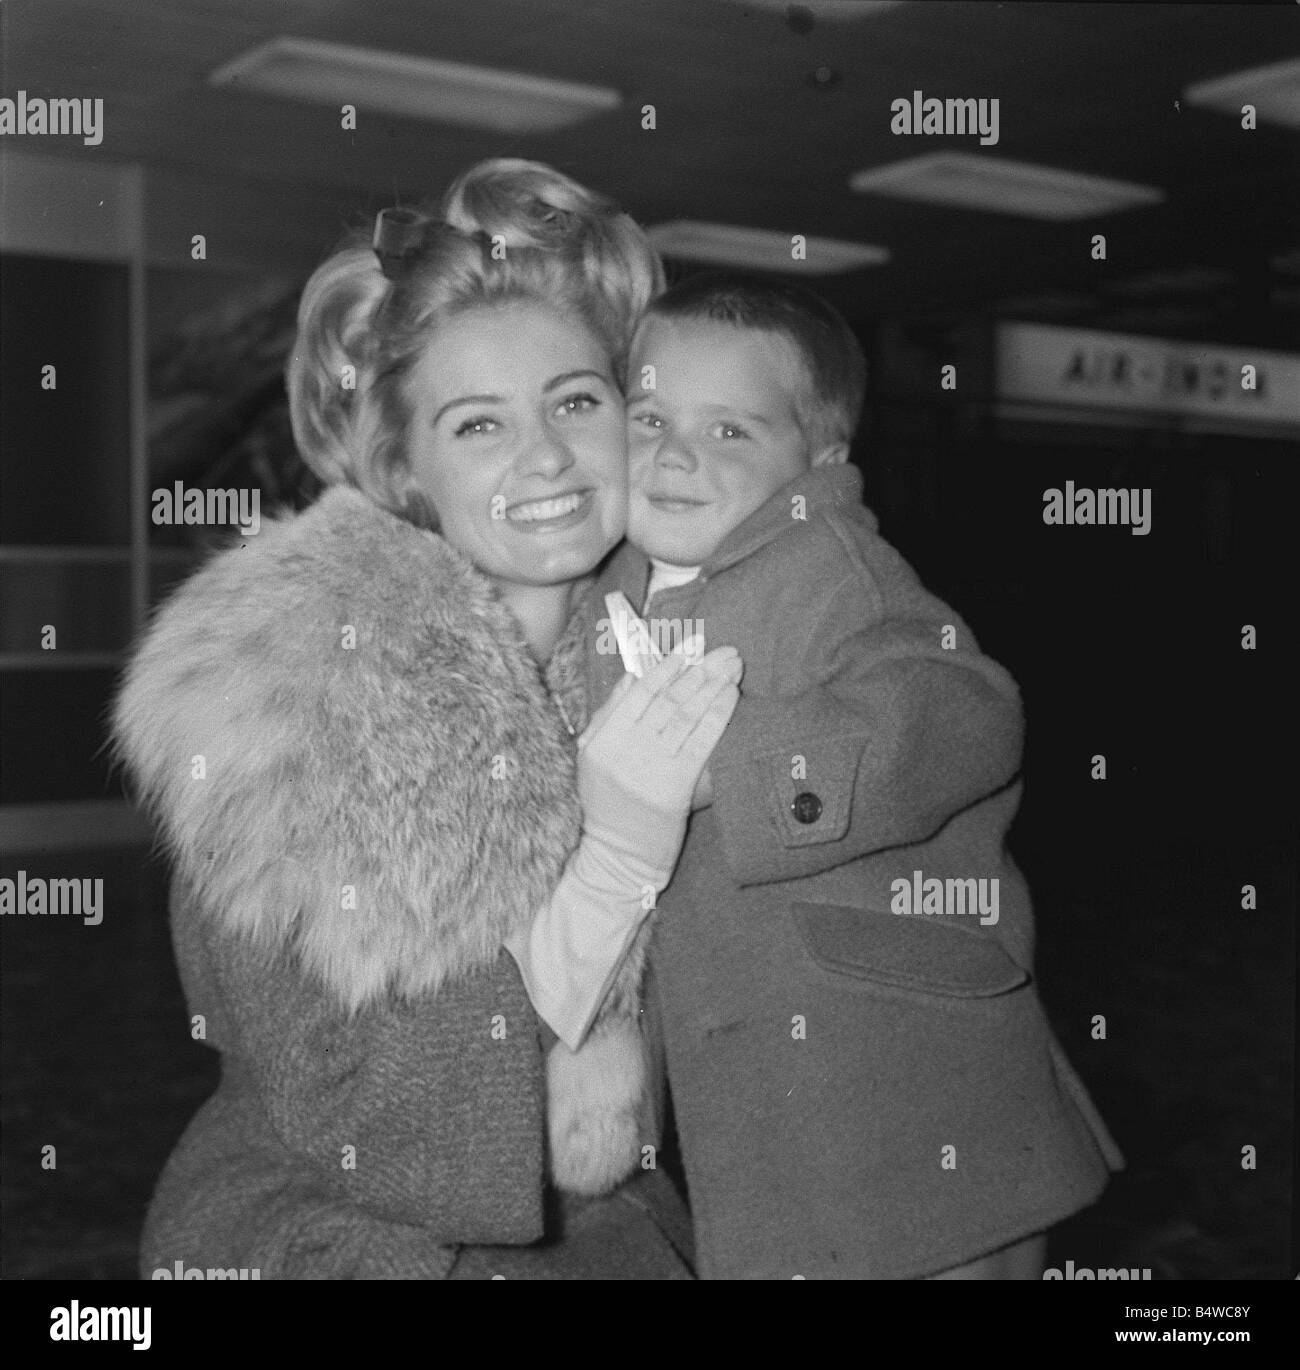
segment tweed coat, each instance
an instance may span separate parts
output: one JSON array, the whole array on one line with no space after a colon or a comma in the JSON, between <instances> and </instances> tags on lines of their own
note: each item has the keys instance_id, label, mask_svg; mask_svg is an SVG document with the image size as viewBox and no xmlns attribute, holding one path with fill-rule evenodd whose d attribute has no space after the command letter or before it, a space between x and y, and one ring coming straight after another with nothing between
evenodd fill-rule
<instances>
[{"instance_id":1,"label":"tweed coat","mask_svg":"<svg viewBox=\"0 0 1300 1370\"><path fill-rule=\"evenodd\" d=\"M702 1278L915 1278L957 1266L1046 1227L1094 1200L1122 1158L1048 1026L1032 977L1033 929L1029 891L1003 845L1020 798L1022 716L1017 686L877 532L856 467L818 468L785 487L728 536L694 582L658 592L644 611L659 642L702 630L708 646L735 645L746 664L739 705L711 760L713 805L693 813L682 858L657 910L650 955ZM587 602L588 671L598 700L623 671L602 617L604 593L617 587L640 610L648 582L647 558L625 544ZM899 880L912 890L920 879L997 881L998 917L901 910Z\"/></svg>"},{"instance_id":2,"label":"tweed coat","mask_svg":"<svg viewBox=\"0 0 1300 1370\"><path fill-rule=\"evenodd\" d=\"M174 862L173 939L194 1034L221 1054L221 1082L173 1151L149 1209L140 1255L143 1275L173 1267L260 1270L260 1278L690 1278L677 1248L684 1211L661 1175L650 1171L608 1198L556 1200L547 1180L543 1034L504 942L547 899L580 832L572 745L555 698L580 728L585 718L579 634L562 641L544 681L513 618L486 580L441 538L383 512L353 490L333 488L303 515L265 524L260 535L218 555L164 605L129 667L114 715L118 751L156 814Z\"/></svg>"}]
</instances>

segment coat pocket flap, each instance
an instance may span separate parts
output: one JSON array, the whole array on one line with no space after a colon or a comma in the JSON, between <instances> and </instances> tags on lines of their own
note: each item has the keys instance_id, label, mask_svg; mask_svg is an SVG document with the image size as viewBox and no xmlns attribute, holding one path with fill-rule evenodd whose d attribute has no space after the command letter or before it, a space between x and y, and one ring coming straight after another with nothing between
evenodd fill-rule
<instances>
[{"instance_id":1,"label":"coat pocket flap","mask_svg":"<svg viewBox=\"0 0 1300 1370\"><path fill-rule=\"evenodd\" d=\"M824 968L873 982L955 997L989 997L1012 990L1029 979L1027 971L1018 965L992 936L944 925L928 919L841 905L795 902L792 907L805 944L811 956Z\"/></svg>"},{"instance_id":2,"label":"coat pocket flap","mask_svg":"<svg viewBox=\"0 0 1300 1370\"><path fill-rule=\"evenodd\" d=\"M845 736L806 743L798 753L800 780L792 777L792 754L787 748L766 752L753 759L756 767L765 780L776 825L786 847L796 848L840 840L848 829L857 774L866 740L865 736Z\"/></svg>"}]
</instances>

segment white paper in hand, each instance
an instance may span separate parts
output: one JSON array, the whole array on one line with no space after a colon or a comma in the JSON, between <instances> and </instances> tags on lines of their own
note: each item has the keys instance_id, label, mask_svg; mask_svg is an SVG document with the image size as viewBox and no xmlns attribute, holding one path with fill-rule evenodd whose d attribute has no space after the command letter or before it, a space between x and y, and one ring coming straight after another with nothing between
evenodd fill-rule
<instances>
[{"instance_id":1,"label":"white paper in hand","mask_svg":"<svg viewBox=\"0 0 1300 1370\"><path fill-rule=\"evenodd\" d=\"M638 678L642 676L647 665L662 659L662 653L655 643L648 625L635 612L623 592L616 591L605 595L606 608L625 669Z\"/></svg>"}]
</instances>

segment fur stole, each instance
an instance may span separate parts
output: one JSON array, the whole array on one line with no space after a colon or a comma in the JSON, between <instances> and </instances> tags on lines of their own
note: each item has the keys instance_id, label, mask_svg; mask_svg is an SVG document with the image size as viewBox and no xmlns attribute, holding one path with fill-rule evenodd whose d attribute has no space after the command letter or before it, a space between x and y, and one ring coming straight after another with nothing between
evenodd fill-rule
<instances>
[{"instance_id":1,"label":"fur stole","mask_svg":"<svg viewBox=\"0 0 1300 1370\"><path fill-rule=\"evenodd\" d=\"M216 556L161 608L126 672L115 707L115 744L163 832L179 873L194 892L197 912L225 932L274 949L288 947L349 1013L394 995L415 998L496 959L506 938L526 925L554 887L580 832L572 741L513 617L484 577L442 539L382 511L357 492L335 486L303 514L265 523L259 536ZM582 1052L592 1064L558 1104L569 1139L551 1138L556 1180L589 1193L609 1187L634 1165L637 1149L629 1115L643 1084L627 1053L640 1042L635 990L642 956L635 956ZM572 642L559 669L567 709L579 729L587 711Z\"/></svg>"}]
</instances>

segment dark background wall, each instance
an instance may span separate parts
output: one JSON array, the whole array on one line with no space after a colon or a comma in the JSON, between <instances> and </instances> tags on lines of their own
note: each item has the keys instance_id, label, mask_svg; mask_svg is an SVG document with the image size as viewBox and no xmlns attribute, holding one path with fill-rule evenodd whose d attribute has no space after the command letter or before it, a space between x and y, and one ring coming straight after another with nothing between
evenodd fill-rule
<instances>
[{"instance_id":1,"label":"dark background wall","mask_svg":"<svg viewBox=\"0 0 1300 1370\"><path fill-rule=\"evenodd\" d=\"M1173 417L1112 423L1010 418L995 406L993 327L1010 318L1213 344L1294 349L1300 248L1296 130L1271 124L1256 139L1184 102L1188 82L1300 53L1294 10L1247 6L897 5L860 27L734 3L446 3L434 34L424 6L335 4L310 21L280 5L57 3L5 3L5 89L108 95L107 155L146 167L151 481L258 486L267 504L311 497L288 445L280 374L300 282L343 225L404 194L434 190L479 155L537 155L614 194L645 223L690 216L887 243L889 266L813 280L857 328L873 364L872 394L854 452L883 532L1021 682L1028 718L1024 804L1010 841L1033 886L1039 923L1038 977L1054 1023L1130 1161L1098 1205L1054 1233L1050 1262L1151 1267L1156 1279L1290 1279L1296 1271L1293 1226L1295 879L1293 607L1297 434L1200 431ZM105 922L0 920L4 1096L1 1267L6 1278L130 1277L143 1208L165 1155L217 1078L213 1055L192 1041L166 937L164 864L142 828L25 845L4 826L16 808L117 797L102 722L131 629L124 558L50 565L25 553L2 561L0 871L104 878ZM1 550L126 542L125 268L8 251L0 260ZM206 71L280 29L610 83L662 110L660 143L612 120L552 138L502 137L376 117L347 142L312 109L208 89ZM1165 205L1104 220L1112 259L1093 265L1084 246L1093 228L852 197L844 187L851 170L914 154L887 135L889 98L915 89L1004 97L1002 154L1160 184ZM1042 494L1066 483L1152 489L1153 530L1044 526ZM202 542L159 529L151 533L150 593L155 600L203 554ZM84 666L60 671L13 665L49 621ZM55 396L34 385L35 364L48 358L61 368ZM186 258L196 231L213 247L206 266ZM77 167L96 149L41 147ZM939 366L959 364L958 390L940 390ZM1257 626L1259 649L1242 651L1242 625ZM1107 779L1089 778L1093 754L1107 756ZM58 1170L40 1168L44 1145L58 1146ZM837 78L821 89L807 79L825 64Z\"/></svg>"}]
</instances>

